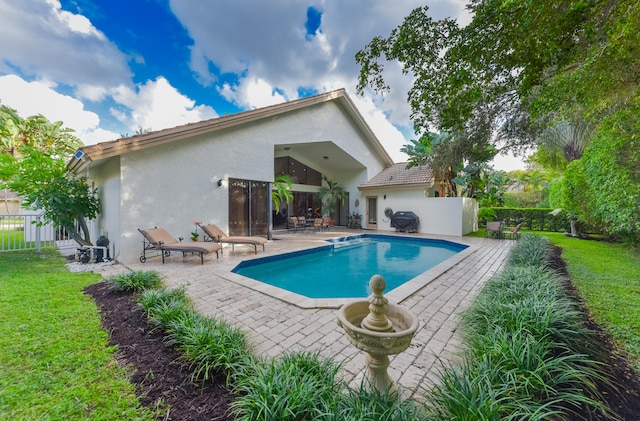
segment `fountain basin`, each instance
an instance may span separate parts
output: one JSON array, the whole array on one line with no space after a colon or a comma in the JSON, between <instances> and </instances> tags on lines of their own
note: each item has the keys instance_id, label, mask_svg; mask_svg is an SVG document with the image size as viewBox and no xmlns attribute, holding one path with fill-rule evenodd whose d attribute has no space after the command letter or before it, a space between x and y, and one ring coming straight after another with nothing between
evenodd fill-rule
<instances>
[{"instance_id":1,"label":"fountain basin","mask_svg":"<svg viewBox=\"0 0 640 421\"><path fill-rule=\"evenodd\" d=\"M392 324L392 330L388 332L376 332L361 327L362 322L368 315L370 311L368 301L358 301L343 305L338 312L338 323L345 331L351 344L363 351L375 355L394 355L404 351L408 348L413 337L419 326L419 322L416 316L396 305L389 303L385 305L386 311L386 316Z\"/></svg>"}]
</instances>

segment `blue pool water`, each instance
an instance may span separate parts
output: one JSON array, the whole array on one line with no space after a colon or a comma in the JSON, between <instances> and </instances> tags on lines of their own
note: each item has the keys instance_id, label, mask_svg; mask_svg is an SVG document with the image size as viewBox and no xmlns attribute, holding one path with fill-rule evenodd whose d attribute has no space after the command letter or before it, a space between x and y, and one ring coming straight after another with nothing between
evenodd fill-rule
<instances>
[{"instance_id":1,"label":"blue pool water","mask_svg":"<svg viewBox=\"0 0 640 421\"><path fill-rule=\"evenodd\" d=\"M370 293L368 286L370 278L375 274L381 274L386 282L388 292L465 249L467 246L443 240L365 234L356 236L330 240L333 244L323 247L240 262L232 271L236 273L311 298L354 298L367 297Z\"/></svg>"}]
</instances>

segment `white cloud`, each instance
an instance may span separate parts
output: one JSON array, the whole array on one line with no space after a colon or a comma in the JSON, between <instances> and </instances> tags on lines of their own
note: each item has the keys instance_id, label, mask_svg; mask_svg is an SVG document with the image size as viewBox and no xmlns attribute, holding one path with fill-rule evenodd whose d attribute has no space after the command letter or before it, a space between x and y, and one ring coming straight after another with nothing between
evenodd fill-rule
<instances>
[{"instance_id":1,"label":"white cloud","mask_svg":"<svg viewBox=\"0 0 640 421\"><path fill-rule=\"evenodd\" d=\"M196 106L195 102L182 94L163 77L159 77L154 81L148 81L144 84L139 85L135 90L123 85L113 90L112 95L116 102L128 108L128 110L112 109L112 114L134 131L138 128L158 130L212 118L218 116L212 107L201 105Z\"/></svg>"},{"instance_id":2,"label":"white cloud","mask_svg":"<svg viewBox=\"0 0 640 421\"><path fill-rule=\"evenodd\" d=\"M61 10L61 3L57 0L22 0L18 1L0 1L0 56L2 60L0 69L8 73L15 73L18 68L21 74L54 81L69 86L113 86L131 79L132 74L127 65L127 57L83 16Z\"/></svg>"},{"instance_id":3,"label":"white cloud","mask_svg":"<svg viewBox=\"0 0 640 421\"><path fill-rule=\"evenodd\" d=\"M387 152L395 162L405 162L408 158L406 154L399 151L407 142L402 133L394 126L390 123L380 109L376 107L370 99L351 95L351 98L370 127L384 147Z\"/></svg>"},{"instance_id":4,"label":"white cloud","mask_svg":"<svg viewBox=\"0 0 640 421\"><path fill-rule=\"evenodd\" d=\"M287 0L253 1L218 0L214 3L197 0L170 0L170 7L193 40L189 65L204 89L214 85L222 97L244 109L251 109L298 98L300 90L322 92L345 87L394 160L405 160L398 150L406 141L392 123L406 133L410 131L410 109L406 101L406 93L413 82L410 76L403 75L397 63L387 64L385 76L393 90L382 97L376 97L369 92L362 99L354 93L360 69L353 56L375 36L387 36L413 8L425 5L423 0L405 0L394 2L386 0L311 0L306 3ZM83 134L86 143L117 138L118 134L100 129L98 116L84 108L82 101L92 101L92 109L99 107L109 110L112 116L123 124L121 132L131 132L140 127L156 130L214 117L218 114L210 106L198 105L176 87L160 73L152 76L155 80L141 80L134 87L128 59L140 64L146 62L143 56L128 57L85 16L62 10L60 0L0 1L0 73L22 75L16 86L29 93L24 102L57 104L41 112L51 119L60 119ZM464 0L428 0L434 18L463 16ZM320 29L313 37L306 37L305 24L308 6L315 6L322 14ZM210 72L214 68L233 75L234 83L220 83L218 75ZM69 113L62 117L52 117L54 109ZM104 116L103 121L111 122L111 116ZM72 92L75 98L61 94ZM4 93L0 98L9 103Z\"/></svg>"},{"instance_id":5,"label":"white cloud","mask_svg":"<svg viewBox=\"0 0 640 421\"><path fill-rule=\"evenodd\" d=\"M232 86L228 83L223 85L219 90L220 93L227 101L232 102L243 108L248 109L258 108L285 102L288 100L265 81L262 79L247 77L242 79L238 85ZM296 98L288 98L289 101Z\"/></svg>"},{"instance_id":6,"label":"white cloud","mask_svg":"<svg viewBox=\"0 0 640 421\"><path fill-rule=\"evenodd\" d=\"M246 3L233 0L219 0L213 5L196 0L171 0L170 7L193 39L191 67L203 83L215 83L215 75L210 73L210 62L223 73L229 72L238 75L238 83L232 86L227 84L218 89L226 98L242 107L253 108L280 101L280 97L290 100L298 97L298 90L302 88L321 92L344 86L353 97L360 69L354 58L357 51L361 49L376 35L386 36L415 8L424 5L424 1L412 0L393 2L386 0L355 0L351 1L319 0L311 3L322 12L320 29L314 38L307 39L304 28L308 3L279 0ZM413 81L410 76L403 75L398 63L390 63L384 75L393 90L382 99L376 97L376 104L391 122L401 127L409 127L410 108L406 100L406 94ZM429 1L433 18L455 17L465 15L463 0Z\"/></svg>"},{"instance_id":7,"label":"white cloud","mask_svg":"<svg viewBox=\"0 0 640 421\"><path fill-rule=\"evenodd\" d=\"M114 133L99 128L100 120L99 116L95 113L84 109L84 103L72 97L58 93L53 89L51 84L39 82L28 82L15 75L0 76L0 100L6 105L17 110L19 115L24 118L41 113L51 122L62 121L64 126L76 131L75 135L81 139L85 144L92 144L100 141L111 140L120 136Z\"/></svg>"}]
</instances>

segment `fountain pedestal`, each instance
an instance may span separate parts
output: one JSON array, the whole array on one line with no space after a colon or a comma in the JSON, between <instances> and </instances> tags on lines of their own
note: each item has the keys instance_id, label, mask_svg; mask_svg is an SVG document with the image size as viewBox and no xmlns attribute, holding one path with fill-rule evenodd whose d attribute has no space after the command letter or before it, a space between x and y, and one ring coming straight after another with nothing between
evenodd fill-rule
<instances>
[{"instance_id":1,"label":"fountain pedestal","mask_svg":"<svg viewBox=\"0 0 640 421\"><path fill-rule=\"evenodd\" d=\"M367 301L356 301L342 306L338 313L338 323L346 332L350 342L357 348L365 352L366 371L365 376L367 380L365 385L383 393L397 394L397 387L388 374L387 369L390 363L389 355L395 355L407 349L419 325L418 319L411 313L394 304L389 304L387 299L382 294L386 286L384 279L379 275L374 275L370 281L372 294Z\"/></svg>"}]
</instances>

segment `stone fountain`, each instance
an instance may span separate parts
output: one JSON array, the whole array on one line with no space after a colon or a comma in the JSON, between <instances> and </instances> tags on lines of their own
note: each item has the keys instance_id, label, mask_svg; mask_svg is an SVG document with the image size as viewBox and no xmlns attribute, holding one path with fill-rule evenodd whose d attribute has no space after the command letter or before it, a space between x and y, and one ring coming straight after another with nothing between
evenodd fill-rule
<instances>
[{"instance_id":1,"label":"stone fountain","mask_svg":"<svg viewBox=\"0 0 640 421\"><path fill-rule=\"evenodd\" d=\"M374 275L370 280L370 287L373 294L366 300L356 301L342 306L338 313L338 323L346 332L351 343L357 348L365 352L366 371L364 377L368 380L364 385L383 393L397 394L397 387L388 374L387 369L390 363L389 356L401 353L407 349L418 327L419 322L416 316L394 304L390 304L382 294L387 284L381 275Z\"/></svg>"}]
</instances>

